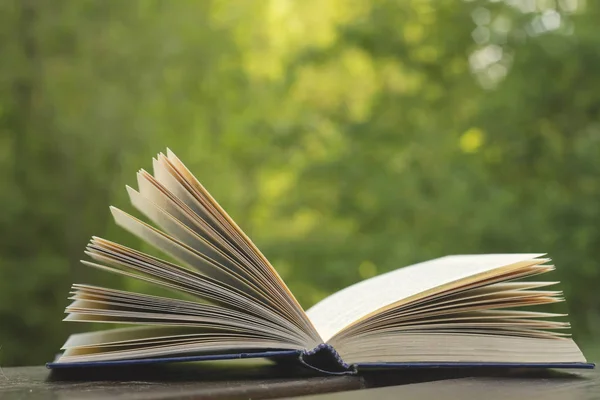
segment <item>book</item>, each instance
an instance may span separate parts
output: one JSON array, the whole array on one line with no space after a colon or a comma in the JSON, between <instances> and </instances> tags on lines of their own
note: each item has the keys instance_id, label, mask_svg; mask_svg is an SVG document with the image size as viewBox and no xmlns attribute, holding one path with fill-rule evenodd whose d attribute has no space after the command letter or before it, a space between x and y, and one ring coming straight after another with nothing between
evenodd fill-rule
<instances>
[{"instance_id":1,"label":"book","mask_svg":"<svg viewBox=\"0 0 600 400\"><path fill-rule=\"evenodd\" d=\"M140 214L141 219L114 207L109 207L116 224L155 248L164 256L158 257L94 236L85 251L84 265L154 285L167 294L159 296L105 288L87 284L73 284L65 321L104 323L118 326L110 329L76 334L69 337L57 359L47 365L50 369L143 365L157 363L255 358L265 358L282 363L297 363L311 369L330 374L354 374L371 369L446 367L528 367L593 368L569 335L569 323L563 320L566 315L540 311L538 306L565 301L562 292L553 288L558 282L531 279L555 268L545 253L452 255L401 268L357 283L327 297L305 312L269 261L172 151L168 150L153 159L153 174L141 169L137 174L137 190L126 186L131 203Z\"/></svg>"}]
</instances>

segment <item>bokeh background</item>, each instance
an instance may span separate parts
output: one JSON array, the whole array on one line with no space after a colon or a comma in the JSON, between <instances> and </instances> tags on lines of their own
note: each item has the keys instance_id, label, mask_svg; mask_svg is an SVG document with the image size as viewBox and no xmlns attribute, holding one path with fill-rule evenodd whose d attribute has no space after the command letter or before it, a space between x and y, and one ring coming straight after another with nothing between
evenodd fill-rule
<instances>
[{"instance_id":1,"label":"bokeh background","mask_svg":"<svg viewBox=\"0 0 600 400\"><path fill-rule=\"evenodd\" d=\"M449 254L496 252L549 252L558 268L554 276L563 281L575 337L592 360L600 358L600 72L600 2L577 0L414 0L199 0L195 1L113 0L5 0L0 3L0 366L40 364L51 359L69 334L89 327L61 321L71 282L90 283L136 290L135 283L86 268L78 263L89 237L95 235L145 248L111 222L109 204L128 209L124 185L135 184L136 170L151 167L151 157L169 146L189 167L262 249L305 307L351 283L411 263Z\"/></svg>"}]
</instances>

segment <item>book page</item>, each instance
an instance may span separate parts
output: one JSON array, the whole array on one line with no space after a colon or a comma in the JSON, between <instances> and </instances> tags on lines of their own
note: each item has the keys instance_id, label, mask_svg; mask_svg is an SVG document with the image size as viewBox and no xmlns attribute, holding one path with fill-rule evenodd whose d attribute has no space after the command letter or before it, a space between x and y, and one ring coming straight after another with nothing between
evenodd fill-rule
<instances>
[{"instance_id":1,"label":"book page","mask_svg":"<svg viewBox=\"0 0 600 400\"><path fill-rule=\"evenodd\" d=\"M574 341L570 338L552 339L537 337L510 336L499 334L497 326L486 332L483 328L468 334L455 332L450 330L433 332L427 330L399 332L386 332L363 336L339 345L336 349L345 362L361 364L376 363L442 363L447 362L478 363L585 363L586 359Z\"/></svg>"},{"instance_id":2,"label":"book page","mask_svg":"<svg viewBox=\"0 0 600 400\"><path fill-rule=\"evenodd\" d=\"M294 320L295 324L312 335L316 343L321 343L322 341L317 332L302 308L274 268L250 239L189 170L171 150L167 149L167 156L160 154L154 164L155 176L159 182L169 174L177 181L179 185L183 185L188 193L195 199L189 204L202 210L200 214L208 217L214 227L218 227L220 231L234 243L236 247L246 255L254 271L262 275L265 280L266 289L274 295L275 299L281 302L285 310L290 313L290 317Z\"/></svg>"},{"instance_id":3,"label":"book page","mask_svg":"<svg viewBox=\"0 0 600 400\"><path fill-rule=\"evenodd\" d=\"M482 279L488 272L515 264L537 264L547 260L533 260L545 254L487 254L485 255L458 255L439 258L399 269L358 283L348 287L326 298L307 311L307 313L323 340L327 341L344 328L384 307L419 294L431 291L435 294L435 289L453 282Z\"/></svg>"},{"instance_id":4,"label":"book page","mask_svg":"<svg viewBox=\"0 0 600 400\"><path fill-rule=\"evenodd\" d=\"M271 349L312 349L323 342L308 318L278 274L250 240L176 156L169 150L168 157L161 153L153 161L154 175L140 169L137 175L139 190L126 186L131 203L149 222L144 221L115 207L110 207L114 220L118 225L167 256L167 260L94 236L84 252L94 261L82 260L84 265L166 289L167 297L156 296L86 285L74 285L70 294L72 302L67 308L67 321L147 326L143 328L76 335L64 347L65 352L58 362L81 362L152 357L177 354L232 352Z\"/></svg>"},{"instance_id":5,"label":"book page","mask_svg":"<svg viewBox=\"0 0 600 400\"><path fill-rule=\"evenodd\" d=\"M232 309L220 306L192 301L85 285L74 285L69 298L73 302L65 309L68 314L65 321L136 325L141 327L109 329L111 330L71 335L63 347L64 352L56 363L101 361L153 357L182 354L207 353L225 351L254 351L264 349L304 349L307 339L301 333L267 320L258 315L249 314L242 309Z\"/></svg>"}]
</instances>

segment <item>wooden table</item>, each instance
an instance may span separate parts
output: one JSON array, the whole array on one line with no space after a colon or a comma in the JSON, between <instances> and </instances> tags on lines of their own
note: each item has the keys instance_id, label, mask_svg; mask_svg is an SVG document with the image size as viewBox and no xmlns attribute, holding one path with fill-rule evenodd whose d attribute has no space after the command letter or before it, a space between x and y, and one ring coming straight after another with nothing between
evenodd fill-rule
<instances>
[{"instance_id":1,"label":"wooden table","mask_svg":"<svg viewBox=\"0 0 600 400\"><path fill-rule=\"evenodd\" d=\"M109 399L113 400L130 399L171 399L240 398L282 398L293 397L306 400L349 399L430 399L443 400L484 398L488 400L505 399L600 399L600 374L598 370L570 372L558 371L438 370L423 370L388 373L375 373L362 376L338 376L330 377L316 376L306 371L265 365L256 365L231 368L231 364L214 363L210 365L183 365L155 368L114 370L82 375L57 375L42 367L28 367L4 368L0 373L0 399Z\"/></svg>"},{"instance_id":2,"label":"wooden table","mask_svg":"<svg viewBox=\"0 0 600 400\"><path fill-rule=\"evenodd\" d=\"M457 400L461 399L476 400L480 399L491 400L600 400L600 374L598 370L566 374L540 374L536 375L515 373L511 375L488 377L483 376L458 378L419 383L394 386L349 392L341 392L322 395L294 397L294 399L311 400L351 400L360 399L383 400L421 400L425 399L448 400Z\"/></svg>"}]
</instances>

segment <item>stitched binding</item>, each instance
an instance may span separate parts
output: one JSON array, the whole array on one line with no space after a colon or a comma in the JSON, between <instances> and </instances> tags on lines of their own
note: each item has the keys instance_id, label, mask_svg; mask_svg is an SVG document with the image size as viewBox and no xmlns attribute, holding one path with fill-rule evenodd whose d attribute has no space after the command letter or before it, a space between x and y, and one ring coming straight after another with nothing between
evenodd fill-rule
<instances>
[{"instance_id":1,"label":"stitched binding","mask_svg":"<svg viewBox=\"0 0 600 400\"><path fill-rule=\"evenodd\" d=\"M322 373L338 375L347 375L357 373L356 368L345 363L335 349L330 345L323 343L311 350L305 350L300 354L299 359L302 364L307 367Z\"/></svg>"},{"instance_id":2,"label":"stitched binding","mask_svg":"<svg viewBox=\"0 0 600 400\"><path fill-rule=\"evenodd\" d=\"M303 354L307 355L308 356L313 355L322 350L328 350L334 357L337 362L345 369L350 369L350 365L346 364L343 360L339 354L331 345L324 343L323 343L311 350L304 351Z\"/></svg>"}]
</instances>

